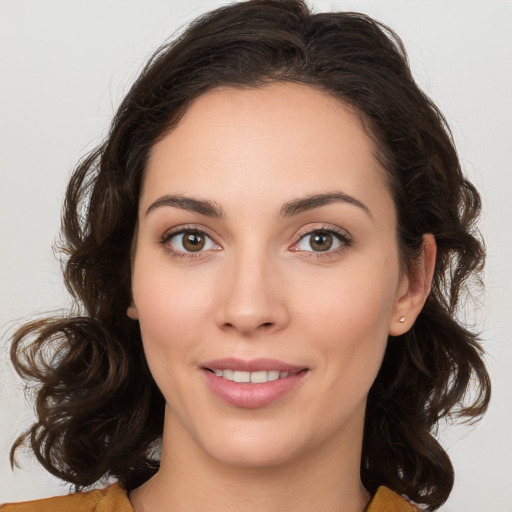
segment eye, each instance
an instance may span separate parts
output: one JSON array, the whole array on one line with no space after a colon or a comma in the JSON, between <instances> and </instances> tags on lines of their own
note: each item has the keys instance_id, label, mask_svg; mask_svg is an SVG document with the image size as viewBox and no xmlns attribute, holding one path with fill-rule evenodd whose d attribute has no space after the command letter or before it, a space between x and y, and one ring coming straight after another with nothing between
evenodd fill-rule
<instances>
[{"instance_id":1,"label":"eye","mask_svg":"<svg viewBox=\"0 0 512 512\"><path fill-rule=\"evenodd\" d=\"M166 234L162 237L161 244L174 255L185 257L193 256L195 253L199 253L211 250L219 250L220 246L213 241L205 232L192 228L186 228Z\"/></svg>"},{"instance_id":2,"label":"eye","mask_svg":"<svg viewBox=\"0 0 512 512\"><path fill-rule=\"evenodd\" d=\"M300 235L299 241L293 246L293 250L317 253L330 253L337 252L351 245L351 241L346 233L340 230L331 228L323 228L319 229L311 230Z\"/></svg>"}]
</instances>

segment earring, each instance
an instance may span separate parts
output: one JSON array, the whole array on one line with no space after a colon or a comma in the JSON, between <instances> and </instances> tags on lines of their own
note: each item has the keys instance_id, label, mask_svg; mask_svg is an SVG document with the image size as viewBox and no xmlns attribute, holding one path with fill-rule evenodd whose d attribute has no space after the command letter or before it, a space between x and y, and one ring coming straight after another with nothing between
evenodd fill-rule
<instances>
[{"instance_id":1,"label":"earring","mask_svg":"<svg viewBox=\"0 0 512 512\"><path fill-rule=\"evenodd\" d=\"M132 305L127 308L127 315L130 319L134 320L138 320L138 313L137 309L135 305Z\"/></svg>"},{"instance_id":2,"label":"earring","mask_svg":"<svg viewBox=\"0 0 512 512\"><path fill-rule=\"evenodd\" d=\"M404 323L406 319L405 317L401 317L399 320L400 323Z\"/></svg>"}]
</instances>

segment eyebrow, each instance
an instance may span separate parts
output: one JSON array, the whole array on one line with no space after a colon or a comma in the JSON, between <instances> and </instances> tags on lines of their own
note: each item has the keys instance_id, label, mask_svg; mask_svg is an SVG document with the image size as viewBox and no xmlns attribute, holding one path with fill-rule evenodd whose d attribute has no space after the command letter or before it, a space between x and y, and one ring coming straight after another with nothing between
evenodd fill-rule
<instances>
[{"instance_id":1,"label":"eyebrow","mask_svg":"<svg viewBox=\"0 0 512 512\"><path fill-rule=\"evenodd\" d=\"M164 195L152 203L146 210L146 216L152 211L159 207L168 206L178 208L189 211L193 211L206 216L216 218L221 218L225 216L220 205L213 201L193 198L191 197L180 195Z\"/></svg>"},{"instance_id":2,"label":"eyebrow","mask_svg":"<svg viewBox=\"0 0 512 512\"><path fill-rule=\"evenodd\" d=\"M280 217L288 217L333 203L345 203L356 206L364 211L369 217L373 219L370 209L363 203L354 197L339 191L326 193L309 195L302 198L296 199L286 203L282 207L280 211Z\"/></svg>"},{"instance_id":3,"label":"eyebrow","mask_svg":"<svg viewBox=\"0 0 512 512\"><path fill-rule=\"evenodd\" d=\"M281 208L279 218L289 217L333 203L344 203L356 206L366 212L370 218L374 218L367 206L357 199L345 193L339 191L326 193L310 195L287 202ZM198 213L213 218L222 218L225 216L221 206L217 203L213 201L201 199L180 195L164 195L152 203L146 210L146 216L152 211L159 207L168 206Z\"/></svg>"}]
</instances>

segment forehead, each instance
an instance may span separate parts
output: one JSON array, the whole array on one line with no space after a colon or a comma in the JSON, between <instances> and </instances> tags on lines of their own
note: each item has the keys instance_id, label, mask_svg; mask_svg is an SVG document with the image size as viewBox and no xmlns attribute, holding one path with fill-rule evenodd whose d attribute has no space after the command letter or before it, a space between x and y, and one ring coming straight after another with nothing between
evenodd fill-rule
<instances>
[{"instance_id":1,"label":"forehead","mask_svg":"<svg viewBox=\"0 0 512 512\"><path fill-rule=\"evenodd\" d=\"M385 173L376 157L374 145L363 127L360 117L351 108L326 93L304 85L285 83L277 83L258 88L217 88L197 98L190 106L178 125L152 148L147 168L142 200L149 200L162 193L187 193L192 189L196 195L207 197L227 186L231 195L242 200L255 195L279 192L290 197L313 192L323 192L341 187L345 193L356 194L386 187Z\"/></svg>"}]
</instances>

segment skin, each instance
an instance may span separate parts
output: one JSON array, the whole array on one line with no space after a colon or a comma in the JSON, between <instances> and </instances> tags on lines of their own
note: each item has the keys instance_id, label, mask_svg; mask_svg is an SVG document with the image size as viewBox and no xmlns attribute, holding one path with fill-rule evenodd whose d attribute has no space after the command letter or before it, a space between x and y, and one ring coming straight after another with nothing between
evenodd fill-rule
<instances>
[{"instance_id":1,"label":"skin","mask_svg":"<svg viewBox=\"0 0 512 512\"><path fill-rule=\"evenodd\" d=\"M136 512L189 510L230 511L362 511L370 500L359 475L366 396L379 370L389 335L400 335L411 327L429 292L435 257L434 237L426 234L424 253L410 272L402 272L397 242L395 208L372 143L356 115L336 99L309 87L295 84L274 84L255 89L218 88L196 99L178 125L154 146L148 164L141 194L133 262L133 303L127 315L139 321L149 367L167 402L161 468L155 477L129 495ZM229 356L245 359L268 357L307 368L307 374L293 391L265 407L247 409L222 402L206 385L200 363ZM336 201L288 216L280 215L284 204L307 196L334 192L346 194L358 202ZM161 198L171 194L211 201L224 213L221 219L161 202ZM204 249L186 253L181 236L168 237L170 230L197 229L206 234ZM326 234L331 250L317 251L308 233L321 229L336 229L345 239Z\"/></svg>"}]
</instances>

